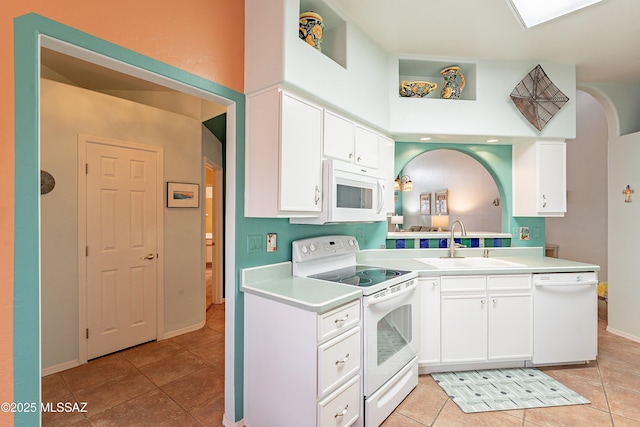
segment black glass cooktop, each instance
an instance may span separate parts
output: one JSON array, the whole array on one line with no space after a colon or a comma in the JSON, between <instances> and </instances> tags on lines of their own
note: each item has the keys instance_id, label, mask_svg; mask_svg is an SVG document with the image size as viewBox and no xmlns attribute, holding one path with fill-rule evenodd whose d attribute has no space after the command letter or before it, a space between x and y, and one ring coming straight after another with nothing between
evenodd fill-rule
<instances>
[{"instance_id":1,"label":"black glass cooktop","mask_svg":"<svg viewBox=\"0 0 640 427\"><path fill-rule=\"evenodd\" d=\"M410 273L409 271L390 269L361 265L357 265L336 270L334 270L310 276L308 277L324 280L362 287L368 287L376 285L401 276Z\"/></svg>"}]
</instances>

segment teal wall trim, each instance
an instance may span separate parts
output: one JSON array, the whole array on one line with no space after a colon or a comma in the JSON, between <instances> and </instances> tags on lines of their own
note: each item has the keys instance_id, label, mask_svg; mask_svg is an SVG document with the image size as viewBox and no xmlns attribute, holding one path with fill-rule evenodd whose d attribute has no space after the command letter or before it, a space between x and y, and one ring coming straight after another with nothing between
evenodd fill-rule
<instances>
[{"instance_id":1,"label":"teal wall trim","mask_svg":"<svg viewBox=\"0 0 640 427\"><path fill-rule=\"evenodd\" d=\"M524 246L528 247L537 246L545 247L545 218L512 217L512 147L508 145L469 144L431 143L395 142L395 175L399 174L408 162L420 154L437 149L449 149L461 152L470 156L484 166L493 178L497 185L502 203L502 232L512 234L511 246ZM529 240L519 240L519 234L520 227L529 227ZM401 206L401 199L396 204L396 210Z\"/></svg>"},{"instance_id":2,"label":"teal wall trim","mask_svg":"<svg viewBox=\"0 0 640 427\"><path fill-rule=\"evenodd\" d=\"M28 14L14 19L15 129L15 170L14 307L14 326L13 337L14 359L14 401L19 402L41 402L40 379L41 372L40 355L40 271L39 136L39 35L45 35L123 62L198 89L236 102L237 145L244 147L245 106L243 94L192 74L35 14ZM242 419L242 338L243 314L241 308L236 310L235 351L238 362L234 378L235 414L226 414L229 418ZM18 426L29 426L40 425L40 412L28 413L15 413L14 424ZM244 176L244 170L239 167L238 176ZM242 299L238 298L235 305L242 304ZM238 158L238 163L243 163L244 156ZM238 295L238 280L234 287ZM242 194L242 188L237 188L238 194Z\"/></svg>"},{"instance_id":3,"label":"teal wall trim","mask_svg":"<svg viewBox=\"0 0 640 427\"><path fill-rule=\"evenodd\" d=\"M41 373L40 354L40 243L39 154L38 90L39 86L38 47L38 34L33 25L25 25L16 18L14 28L15 127L15 165L14 256L13 347L14 379L14 402L41 402L40 377ZM40 413L19 412L14 414L14 426L29 426L40 425Z\"/></svg>"}]
</instances>

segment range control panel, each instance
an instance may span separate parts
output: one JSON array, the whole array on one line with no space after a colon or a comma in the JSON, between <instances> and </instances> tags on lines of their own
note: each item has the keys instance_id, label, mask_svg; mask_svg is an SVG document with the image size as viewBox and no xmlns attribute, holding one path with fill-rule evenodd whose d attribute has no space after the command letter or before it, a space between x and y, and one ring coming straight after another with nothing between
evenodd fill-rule
<instances>
[{"instance_id":1,"label":"range control panel","mask_svg":"<svg viewBox=\"0 0 640 427\"><path fill-rule=\"evenodd\" d=\"M301 240L292 242L292 262L303 262L337 255L355 253L359 251L359 246L355 237L351 236L323 236Z\"/></svg>"}]
</instances>

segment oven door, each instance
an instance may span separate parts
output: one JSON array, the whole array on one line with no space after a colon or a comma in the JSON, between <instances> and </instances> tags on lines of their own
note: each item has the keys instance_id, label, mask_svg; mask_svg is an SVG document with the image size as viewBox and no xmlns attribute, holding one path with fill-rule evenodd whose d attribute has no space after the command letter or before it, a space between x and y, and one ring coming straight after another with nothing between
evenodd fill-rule
<instances>
[{"instance_id":1,"label":"oven door","mask_svg":"<svg viewBox=\"0 0 640 427\"><path fill-rule=\"evenodd\" d=\"M364 364L365 368L364 383L365 397L369 396L397 373L416 356L418 345L418 334L416 328L418 324L418 300L416 290L416 279L389 288L383 296L373 294L364 298Z\"/></svg>"}]
</instances>

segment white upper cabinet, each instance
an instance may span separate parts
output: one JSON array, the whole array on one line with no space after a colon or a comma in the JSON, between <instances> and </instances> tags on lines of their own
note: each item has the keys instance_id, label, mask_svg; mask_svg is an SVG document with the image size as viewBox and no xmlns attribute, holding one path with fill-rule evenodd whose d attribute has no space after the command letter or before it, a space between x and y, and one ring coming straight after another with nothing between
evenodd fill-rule
<instances>
[{"instance_id":1,"label":"white upper cabinet","mask_svg":"<svg viewBox=\"0 0 640 427\"><path fill-rule=\"evenodd\" d=\"M379 134L354 123L354 122L325 109L324 122L324 144L323 151L324 157L330 157L368 167L379 169L379 157L380 153L379 138Z\"/></svg>"},{"instance_id":2,"label":"white upper cabinet","mask_svg":"<svg viewBox=\"0 0 640 427\"><path fill-rule=\"evenodd\" d=\"M249 217L285 217L318 216L322 207L322 133L323 111L322 107L277 88L247 96L246 144L245 175L245 215Z\"/></svg>"},{"instance_id":3,"label":"white upper cabinet","mask_svg":"<svg viewBox=\"0 0 640 427\"><path fill-rule=\"evenodd\" d=\"M355 163L359 165L375 168L379 168L380 163L379 158L380 151L379 148L379 134L360 126L356 125L355 136Z\"/></svg>"},{"instance_id":4,"label":"white upper cabinet","mask_svg":"<svg viewBox=\"0 0 640 427\"><path fill-rule=\"evenodd\" d=\"M379 153L381 175L385 178L384 199L384 205L386 208L388 216L394 214L395 206L395 197L394 188L395 174L394 170L395 148L395 143L393 139L379 135Z\"/></svg>"},{"instance_id":5,"label":"white upper cabinet","mask_svg":"<svg viewBox=\"0 0 640 427\"><path fill-rule=\"evenodd\" d=\"M324 119L324 140L323 153L325 157L329 157L351 162L353 161L355 136L355 124L351 121L335 114L329 111L325 110Z\"/></svg>"},{"instance_id":6,"label":"white upper cabinet","mask_svg":"<svg viewBox=\"0 0 640 427\"><path fill-rule=\"evenodd\" d=\"M513 146L512 156L513 180L513 216L533 217L537 216L550 217L562 217L566 212L566 143L562 141L535 141L528 143L524 143Z\"/></svg>"}]
</instances>

